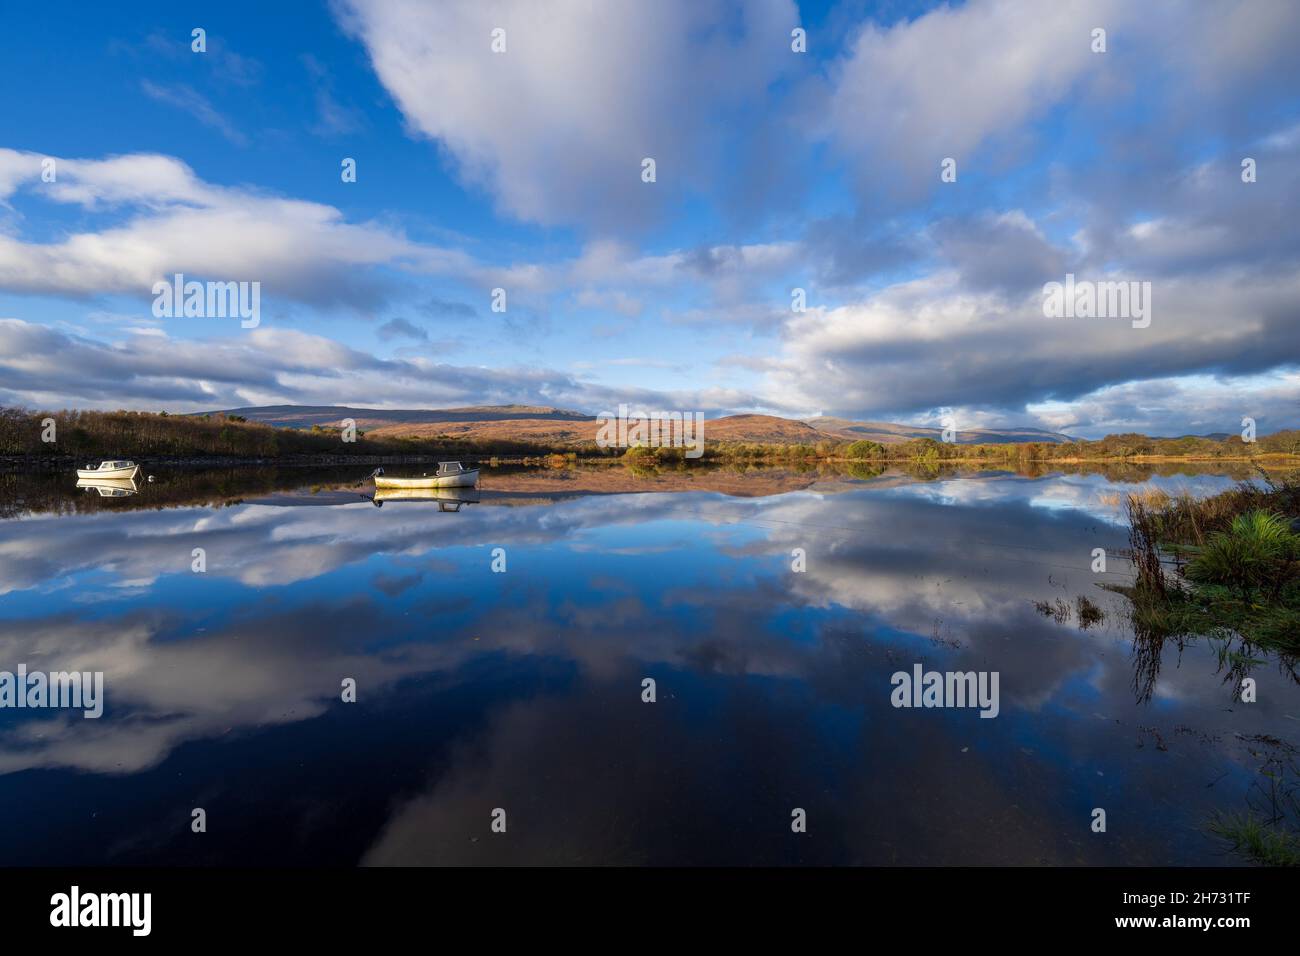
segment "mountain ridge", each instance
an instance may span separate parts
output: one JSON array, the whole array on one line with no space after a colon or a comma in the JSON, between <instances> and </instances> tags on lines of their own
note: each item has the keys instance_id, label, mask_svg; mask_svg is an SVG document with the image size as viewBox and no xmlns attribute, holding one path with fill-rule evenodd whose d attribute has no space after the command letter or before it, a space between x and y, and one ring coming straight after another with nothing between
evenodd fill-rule
<instances>
[{"instance_id":1,"label":"mountain ridge","mask_svg":"<svg viewBox=\"0 0 1300 956\"><path fill-rule=\"evenodd\" d=\"M226 409L197 414L222 414L287 428L337 427L343 419L352 419L360 429L376 437L427 437L438 435L461 438L494 438L584 444L595 442L597 416L552 406L516 405L479 405L437 409L381 409L345 406L269 405ZM749 413L705 419L705 440L773 444L813 444L824 440L845 441L865 440L888 444L926 438L941 440L943 430L938 428L824 416L804 419ZM957 444L1063 443L1075 440L1063 433L1028 427L1014 428L957 430Z\"/></svg>"}]
</instances>

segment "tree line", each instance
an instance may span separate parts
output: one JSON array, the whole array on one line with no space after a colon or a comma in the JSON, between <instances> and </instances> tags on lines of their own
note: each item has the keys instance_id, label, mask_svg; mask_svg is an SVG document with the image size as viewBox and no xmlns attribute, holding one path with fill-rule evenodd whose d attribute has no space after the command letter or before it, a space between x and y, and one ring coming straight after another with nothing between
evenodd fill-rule
<instances>
[{"instance_id":1,"label":"tree line","mask_svg":"<svg viewBox=\"0 0 1300 956\"><path fill-rule=\"evenodd\" d=\"M190 415L129 411L70 411L44 412L0 406L0 456L49 457L218 457L271 459L297 456L488 455L573 454L574 446L505 439L454 438L450 436L372 438L357 430L355 441L345 442L340 429L316 425L309 429L276 427L225 414ZM1119 460L1149 458L1246 459L1265 455L1300 456L1300 430L1284 430L1248 443L1236 435L1221 440L1201 437L1154 438L1134 433L1110 435L1100 439L1060 443L980 444L947 443L926 438L888 444L865 440L848 442L829 439L812 444L783 445L739 442L705 442L704 458L718 460L971 461L1058 461ZM620 455L668 460L686 457L684 448L595 449L582 448L583 455L606 457Z\"/></svg>"},{"instance_id":2,"label":"tree line","mask_svg":"<svg viewBox=\"0 0 1300 956\"><path fill-rule=\"evenodd\" d=\"M37 412L0 406L0 456L103 458L151 458L219 457L269 459L303 456L363 456L523 454L537 453L540 446L528 442L447 438L370 438L357 429L354 441L344 441L342 429L316 425L309 429L283 428L245 420L240 416L218 413L207 415L172 415L162 412L64 410L55 412Z\"/></svg>"}]
</instances>

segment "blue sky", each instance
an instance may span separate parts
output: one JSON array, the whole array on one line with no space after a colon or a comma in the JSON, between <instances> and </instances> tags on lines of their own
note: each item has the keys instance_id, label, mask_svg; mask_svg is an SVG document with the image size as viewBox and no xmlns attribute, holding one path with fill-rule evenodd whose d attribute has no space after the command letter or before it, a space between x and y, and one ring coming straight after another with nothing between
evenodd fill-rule
<instances>
[{"instance_id":1,"label":"blue sky","mask_svg":"<svg viewBox=\"0 0 1300 956\"><path fill-rule=\"evenodd\" d=\"M176 412L281 402L406 407L522 402L603 411L621 402L718 414L748 411L980 425L1039 425L1079 434L1236 432L1252 416L1263 433L1300 424L1298 157L1300 153L1299 7L1290 2L1132 3L796 4L792 0L418 3L399 0L284 5L147 3L56 12L27 4L8 11L0 52L0 402L31 407L165 408ZM180 271L190 280L260 282L258 327L219 317L154 317L152 283ZM1151 320L1045 318L1042 287L1070 273L1083 281L1151 282ZM807 31L807 53L791 50L792 29ZM356 159L357 182L341 181L343 158ZM941 162L956 159L956 182L940 182ZM656 182L641 181L643 158L655 158ZM1242 182L1243 158L1256 160L1257 181ZM793 288L806 290L807 311L792 311ZM206 30L206 51L191 50L193 28ZM490 310L496 288L506 290L506 312ZM505 30L506 51L491 50L493 29ZM1106 51L1094 52L1094 29L1106 30Z\"/></svg>"}]
</instances>

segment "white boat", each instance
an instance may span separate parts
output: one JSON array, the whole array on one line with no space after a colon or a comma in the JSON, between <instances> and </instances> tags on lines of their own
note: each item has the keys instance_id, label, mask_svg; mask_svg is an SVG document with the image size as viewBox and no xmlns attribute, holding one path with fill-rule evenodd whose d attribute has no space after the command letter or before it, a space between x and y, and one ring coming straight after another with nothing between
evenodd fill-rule
<instances>
[{"instance_id":1,"label":"white boat","mask_svg":"<svg viewBox=\"0 0 1300 956\"><path fill-rule=\"evenodd\" d=\"M377 470L373 475L376 489L407 489L472 487L476 485L479 474L479 469L465 469L460 462L441 462L435 475L426 475L416 478L397 478L384 476L382 468Z\"/></svg>"},{"instance_id":2,"label":"white boat","mask_svg":"<svg viewBox=\"0 0 1300 956\"><path fill-rule=\"evenodd\" d=\"M77 487L84 490L95 489L100 497L125 497L137 493L137 487L133 479L101 479L95 480L82 478L78 480Z\"/></svg>"},{"instance_id":3,"label":"white boat","mask_svg":"<svg viewBox=\"0 0 1300 956\"><path fill-rule=\"evenodd\" d=\"M98 467L87 466L82 469L77 469L78 478L97 481L108 480L127 480L134 479L139 470L139 466L130 460L112 460L110 461L102 461Z\"/></svg>"}]
</instances>

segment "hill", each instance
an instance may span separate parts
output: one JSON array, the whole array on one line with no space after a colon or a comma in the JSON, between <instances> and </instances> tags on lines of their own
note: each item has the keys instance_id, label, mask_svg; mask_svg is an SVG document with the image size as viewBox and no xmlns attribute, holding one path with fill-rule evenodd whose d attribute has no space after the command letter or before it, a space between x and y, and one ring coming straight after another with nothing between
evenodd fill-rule
<instances>
[{"instance_id":1,"label":"hill","mask_svg":"<svg viewBox=\"0 0 1300 956\"><path fill-rule=\"evenodd\" d=\"M378 409L342 406L305 406L283 405L238 408L209 413L239 416L248 420L281 427L300 428L336 426L343 419L352 418L360 429L377 438L416 437L420 438L445 437L470 440L515 440L577 447L594 444L597 430L596 417L584 413L547 406L506 405L496 406L472 406L443 409ZM706 441L785 445L812 444L825 440L850 441L864 439L890 445L922 438L941 439L941 429L880 422L859 422L841 418L823 417L801 420L758 414L739 414L705 420ZM1067 435L1038 429L1026 428L958 431L958 444L1061 443L1073 440Z\"/></svg>"},{"instance_id":2,"label":"hill","mask_svg":"<svg viewBox=\"0 0 1300 956\"><path fill-rule=\"evenodd\" d=\"M833 437L850 441L864 439L885 444L927 438L942 441L942 429L882 422L861 422L825 416L803 420L812 427ZM1033 428L983 429L957 430L956 444L991 444L1041 442L1046 443L1067 443L1075 439L1062 433Z\"/></svg>"},{"instance_id":3,"label":"hill","mask_svg":"<svg viewBox=\"0 0 1300 956\"><path fill-rule=\"evenodd\" d=\"M386 426L448 422L479 422L518 419L567 421L583 421L592 417L583 413L546 406L510 405L492 406L472 406L441 409L381 409L340 406L316 406L278 405L228 409L199 414L219 414L240 416L248 420L281 427L308 428L314 425L335 425L343 419L350 418L365 430Z\"/></svg>"},{"instance_id":4,"label":"hill","mask_svg":"<svg viewBox=\"0 0 1300 956\"><path fill-rule=\"evenodd\" d=\"M358 432L351 441L336 426L338 412L354 410L333 406L301 410L278 409L264 416L273 421L301 416L314 422L310 427L279 427L236 414L170 415L165 412L113 411L37 411L0 406L0 467L28 467L34 458L62 468L72 461L127 457L139 459L234 459L323 463L382 459L399 461L413 456L471 458L577 453L670 461L681 460L686 448L596 450L597 420L584 416L566 420L563 410L543 409L538 418L402 423ZM1281 467L1300 458L1300 430L1282 430L1247 444L1238 435L1219 441L1203 438L1158 439L1134 433L1114 434L1096 441L955 444L925 439L883 441L847 439L805 422L764 415L735 415L709 421L705 430L705 457L722 461L814 460L889 461L985 461L1002 467L1009 462L1141 461L1151 459L1247 461ZM456 415L518 415L520 408L450 409ZM866 434L878 425L862 423ZM366 410L356 410L364 422Z\"/></svg>"}]
</instances>

